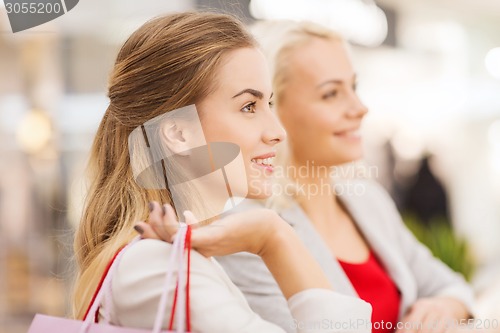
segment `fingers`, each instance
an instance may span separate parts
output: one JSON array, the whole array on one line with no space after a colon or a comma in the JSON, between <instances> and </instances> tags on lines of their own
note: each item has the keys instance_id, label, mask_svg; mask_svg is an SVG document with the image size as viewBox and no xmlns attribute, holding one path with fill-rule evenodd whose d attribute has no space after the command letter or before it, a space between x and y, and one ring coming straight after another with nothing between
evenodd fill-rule
<instances>
[{"instance_id":1,"label":"fingers","mask_svg":"<svg viewBox=\"0 0 500 333\"><path fill-rule=\"evenodd\" d=\"M155 224L160 225L162 224L163 214L164 216L163 210L158 202L154 201L153 201L149 203L149 207L150 211L147 221L150 224L154 225Z\"/></svg>"},{"instance_id":2,"label":"fingers","mask_svg":"<svg viewBox=\"0 0 500 333\"><path fill-rule=\"evenodd\" d=\"M191 211L184 211L183 215L187 224L192 226L192 231L191 242L192 248L206 256L221 255L225 255L243 251L247 251L258 254L262 251L263 246L269 238L268 235L273 234L276 230L272 226L277 224L268 222L278 218L277 213L270 214L271 210L258 210L253 214L241 213L237 214L233 214L215 221L211 221L208 225L200 226L200 222ZM180 227L175 211L170 205L161 206L158 202L151 202L149 206L150 212L148 219L144 222L138 222L135 228L140 233L142 238L163 240L172 243L173 237L178 231ZM288 226L285 222L280 219L278 220Z\"/></svg>"},{"instance_id":3,"label":"fingers","mask_svg":"<svg viewBox=\"0 0 500 333\"><path fill-rule=\"evenodd\" d=\"M403 326L404 328L396 331L396 333L415 333L420 332L423 328L423 321L425 314L421 307L416 306L416 302L410 309L409 313L400 321L404 324Z\"/></svg>"},{"instance_id":4,"label":"fingers","mask_svg":"<svg viewBox=\"0 0 500 333\"><path fill-rule=\"evenodd\" d=\"M445 330L445 324L443 319L436 313L429 312L426 316L423 321L423 333L443 333Z\"/></svg>"},{"instance_id":5,"label":"fingers","mask_svg":"<svg viewBox=\"0 0 500 333\"><path fill-rule=\"evenodd\" d=\"M168 242L172 242L173 235L178 231L179 225L175 212L171 206L167 204L161 207L159 203L152 201L149 205L150 213L146 222L140 221L133 227L141 236L141 238L162 240Z\"/></svg>"},{"instance_id":6,"label":"fingers","mask_svg":"<svg viewBox=\"0 0 500 333\"><path fill-rule=\"evenodd\" d=\"M160 207L159 203L153 202L153 210L150 214L150 218L148 221L155 232L163 241L171 242L173 235L178 231L179 225L175 212L171 206L167 204Z\"/></svg>"},{"instance_id":7,"label":"fingers","mask_svg":"<svg viewBox=\"0 0 500 333\"><path fill-rule=\"evenodd\" d=\"M173 237L177 232L180 226L175 212L171 205L166 204L162 206L157 202L154 201L149 204L150 213L146 222L140 221L134 227L137 232L141 234L141 238L152 239L156 239L171 242L173 241ZM183 214L187 224L196 224L199 222L191 211L185 211Z\"/></svg>"},{"instance_id":8,"label":"fingers","mask_svg":"<svg viewBox=\"0 0 500 333\"><path fill-rule=\"evenodd\" d=\"M134 228L141 236L141 238L146 239L155 239L160 240L160 238L149 224L142 221L139 221L134 227Z\"/></svg>"},{"instance_id":9,"label":"fingers","mask_svg":"<svg viewBox=\"0 0 500 333\"><path fill-rule=\"evenodd\" d=\"M406 315L401 321L403 324L403 328L396 331L396 333L443 333L446 327L445 322L447 316L443 314L440 308L436 308L432 300L428 299L420 299L414 303Z\"/></svg>"}]
</instances>

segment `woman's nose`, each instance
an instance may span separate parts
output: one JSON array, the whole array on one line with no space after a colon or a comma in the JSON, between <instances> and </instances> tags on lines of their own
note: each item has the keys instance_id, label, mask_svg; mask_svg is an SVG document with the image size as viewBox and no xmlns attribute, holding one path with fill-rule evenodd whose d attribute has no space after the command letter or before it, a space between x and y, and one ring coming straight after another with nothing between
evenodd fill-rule
<instances>
[{"instance_id":1,"label":"woman's nose","mask_svg":"<svg viewBox=\"0 0 500 333\"><path fill-rule=\"evenodd\" d=\"M353 91L351 94L351 104L348 113L349 116L355 118L361 118L367 114L368 113L368 109L363 103L360 99L358 95Z\"/></svg>"},{"instance_id":2,"label":"woman's nose","mask_svg":"<svg viewBox=\"0 0 500 333\"><path fill-rule=\"evenodd\" d=\"M284 129L280 123L277 117L274 113L269 113L269 117L265 120L266 124L265 125L265 130L262 135L263 141L267 144L274 145L283 141L286 137L286 133Z\"/></svg>"}]
</instances>

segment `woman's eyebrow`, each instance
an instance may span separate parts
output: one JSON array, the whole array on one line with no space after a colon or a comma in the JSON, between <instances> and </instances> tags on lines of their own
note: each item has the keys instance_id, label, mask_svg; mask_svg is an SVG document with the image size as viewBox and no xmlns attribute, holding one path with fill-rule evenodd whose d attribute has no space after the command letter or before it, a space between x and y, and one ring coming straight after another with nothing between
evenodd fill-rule
<instances>
[{"instance_id":1,"label":"woman's eyebrow","mask_svg":"<svg viewBox=\"0 0 500 333\"><path fill-rule=\"evenodd\" d=\"M235 98L245 93L248 93L258 98L258 99L262 99L263 97L263 93L257 90L248 88L241 91L232 97L233 98Z\"/></svg>"},{"instance_id":2,"label":"woman's eyebrow","mask_svg":"<svg viewBox=\"0 0 500 333\"><path fill-rule=\"evenodd\" d=\"M319 88L327 84L332 83L336 84L340 84L344 83L344 80L340 79L332 79L323 82L318 85L317 88ZM355 82L356 82L357 78L357 74L355 73L352 78L352 81Z\"/></svg>"},{"instance_id":3,"label":"woman's eyebrow","mask_svg":"<svg viewBox=\"0 0 500 333\"><path fill-rule=\"evenodd\" d=\"M343 80L337 79L331 79L333 80L328 80L321 83L316 87L319 88L320 88L325 85L333 83L336 84L342 84L343 82Z\"/></svg>"}]
</instances>

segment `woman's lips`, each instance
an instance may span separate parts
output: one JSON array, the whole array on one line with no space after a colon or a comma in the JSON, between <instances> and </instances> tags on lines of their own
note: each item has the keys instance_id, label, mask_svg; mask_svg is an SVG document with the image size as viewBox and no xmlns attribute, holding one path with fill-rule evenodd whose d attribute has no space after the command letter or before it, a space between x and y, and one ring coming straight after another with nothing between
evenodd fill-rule
<instances>
[{"instance_id":1,"label":"woman's lips","mask_svg":"<svg viewBox=\"0 0 500 333\"><path fill-rule=\"evenodd\" d=\"M251 159L251 162L258 166L258 167L263 168L267 171L272 172L274 169L274 156L272 157L268 157L263 159L259 158L255 158Z\"/></svg>"},{"instance_id":2,"label":"woman's lips","mask_svg":"<svg viewBox=\"0 0 500 333\"><path fill-rule=\"evenodd\" d=\"M361 138L359 127L358 129L348 130L334 133L335 136L343 139L354 140L360 140Z\"/></svg>"}]
</instances>

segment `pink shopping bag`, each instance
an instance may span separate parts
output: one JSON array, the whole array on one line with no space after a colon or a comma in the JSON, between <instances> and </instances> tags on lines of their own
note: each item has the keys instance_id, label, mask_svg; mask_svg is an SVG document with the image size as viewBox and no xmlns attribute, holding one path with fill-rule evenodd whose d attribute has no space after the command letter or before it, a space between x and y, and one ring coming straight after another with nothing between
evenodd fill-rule
<instances>
[{"instance_id":1,"label":"pink shopping bag","mask_svg":"<svg viewBox=\"0 0 500 333\"><path fill-rule=\"evenodd\" d=\"M177 260L179 269L173 305L170 315L169 331L162 331L161 328L166 311L168 290L167 288L173 280L173 271L168 271L165 278L165 287L161 296L154 326L151 330L113 326L107 322L110 312L109 307L105 308L105 323L97 323L98 314L103 298L111 296L111 283L113 275L123 255L127 249L140 240L139 236L118 252L107 267L87 311L83 321L37 314L31 324L28 333L152 333L169 333L184 333L190 331L189 301L189 283L191 236L191 227L182 224L173 242L173 248L169 260L169 267L173 267ZM172 330L174 318L178 324L176 330ZM185 252L187 252L187 269L184 269L185 263Z\"/></svg>"}]
</instances>

